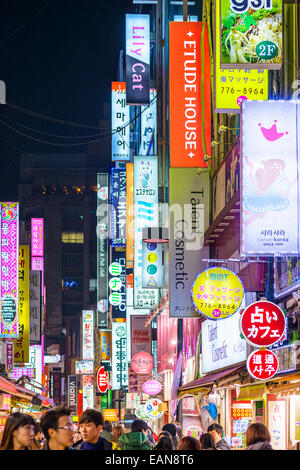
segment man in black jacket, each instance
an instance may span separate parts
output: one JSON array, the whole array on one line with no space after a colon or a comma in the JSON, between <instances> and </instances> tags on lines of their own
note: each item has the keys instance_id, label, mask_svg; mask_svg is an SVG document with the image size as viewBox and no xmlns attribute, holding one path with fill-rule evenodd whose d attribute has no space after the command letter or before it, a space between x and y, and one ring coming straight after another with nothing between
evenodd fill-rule
<instances>
[{"instance_id":1,"label":"man in black jacket","mask_svg":"<svg viewBox=\"0 0 300 470\"><path fill-rule=\"evenodd\" d=\"M81 450L112 450L112 443L105 439L100 436L100 432L102 431L104 421L101 413L93 409L87 409L81 414L79 422L79 428L81 436L83 440L81 444L76 447L76 449Z\"/></svg>"},{"instance_id":2,"label":"man in black jacket","mask_svg":"<svg viewBox=\"0 0 300 470\"><path fill-rule=\"evenodd\" d=\"M214 423L207 428L207 432L210 433L214 440L216 449L219 450L231 450L230 446L227 443L222 437L223 435L223 427L216 423Z\"/></svg>"}]
</instances>

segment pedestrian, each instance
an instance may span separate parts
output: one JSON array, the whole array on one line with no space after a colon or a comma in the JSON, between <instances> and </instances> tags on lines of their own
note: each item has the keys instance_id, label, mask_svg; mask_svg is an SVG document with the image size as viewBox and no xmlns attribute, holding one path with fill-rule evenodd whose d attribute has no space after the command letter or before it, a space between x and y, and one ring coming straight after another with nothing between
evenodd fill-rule
<instances>
[{"instance_id":1,"label":"pedestrian","mask_svg":"<svg viewBox=\"0 0 300 470\"><path fill-rule=\"evenodd\" d=\"M184 436L186 437L182 437L179 441L176 450L200 450L200 446L198 440L190 436Z\"/></svg>"},{"instance_id":2,"label":"pedestrian","mask_svg":"<svg viewBox=\"0 0 300 470\"><path fill-rule=\"evenodd\" d=\"M178 439L181 439L183 437L183 433L181 424L178 422L174 421L173 423L176 427L176 431L177 433Z\"/></svg>"},{"instance_id":3,"label":"pedestrian","mask_svg":"<svg viewBox=\"0 0 300 470\"><path fill-rule=\"evenodd\" d=\"M166 431L170 433L172 437L173 445L174 449L176 449L178 442L177 434L177 430L175 424L171 423L167 423L162 427L162 431Z\"/></svg>"},{"instance_id":4,"label":"pedestrian","mask_svg":"<svg viewBox=\"0 0 300 470\"><path fill-rule=\"evenodd\" d=\"M30 415L17 412L10 414L6 420L4 428L0 445L0 450L30 450L34 440L35 422L33 418Z\"/></svg>"},{"instance_id":5,"label":"pedestrian","mask_svg":"<svg viewBox=\"0 0 300 470\"><path fill-rule=\"evenodd\" d=\"M53 408L49 410L41 417L40 424L42 430L46 440L43 446L42 450L73 450L72 446L73 442L73 433L74 429L71 417L71 409L64 405Z\"/></svg>"},{"instance_id":6,"label":"pedestrian","mask_svg":"<svg viewBox=\"0 0 300 470\"><path fill-rule=\"evenodd\" d=\"M126 432L124 427L121 425L116 425L113 430L112 435L113 433L112 444L112 450L121 450L122 443L119 443L119 437L123 435Z\"/></svg>"},{"instance_id":7,"label":"pedestrian","mask_svg":"<svg viewBox=\"0 0 300 470\"><path fill-rule=\"evenodd\" d=\"M246 438L247 450L272 450L272 447L270 443L271 439L270 433L265 425L261 423L252 423L247 429L246 434Z\"/></svg>"},{"instance_id":8,"label":"pedestrian","mask_svg":"<svg viewBox=\"0 0 300 470\"><path fill-rule=\"evenodd\" d=\"M156 445L153 450L172 450L174 449L172 439L170 434L170 437L163 435L158 439L158 441Z\"/></svg>"},{"instance_id":9,"label":"pedestrian","mask_svg":"<svg viewBox=\"0 0 300 470\"><path fill-rule=\"evenodd\" d=\"M81 450L112 450L112 443L100 436L100 433L102 430L104 422L102 413L96 410L92 409L86 409L81 415L79 421L79 428L81 436L82 436L83 442L75 448Z\"/></svg>"},{"instance_id":10,"label":"pedestrian","mask_svg":"<svg viewBox=\"0 0 300 470\"><path fill-rule=\"evenodd\" d=\"M201 450L216 450L214 439L210 433L205 433L203 434L202 434L199 440Z\"/></svg>"},{"instance_id":11,"label":"pedestrian","mask_svg":"<svg viewBox=\"0 0 300 470\"><path fill-rule=\"evenodd\" d=\"M33 442L31 446L31 450L41 450L43 446L43 443L45 438L41 428L39 422L35 422L35 429L34 433L35 433Z\"/></svg>"},{"instance_id":12,"label":"pedestrian","mask_svg":"<svg viewBox=\"0 0 300 470\"><path fill-rule=\"evenodd\" d=\"M163 431L159 434L158 439L160 439L162 437L168 437L172 439L172 438L171 434L167 431Z\"/></svg>"},{"instance_id":13,"label":"pedestrian","mask_svg":"<svg viewBox=\"0 0 300 470\"><path fill-rule=\"evenodd\" d=\"M148 426L146 422L142 420L134 420L131 425L131 432L124 434L119 437L119 442L122 446L122 450L151 450L152 446L149 441L147 434Z\"/></svg>"},{"instance_id":14,"label":"pedestrian","mask_svg":"<svg viewBox=\"0 0 300 470\"><path fill-rule=\"evenodd\" d=\"M75 430L73 437L73 447L75 448L79 446L83 441L81 435L79 431L79 428Z\"/></svg>"},{"instance_id":15,"label":"pedestrian","mask_svg":"<svg viewBox=\"0 0 300 470\"><path fill-rule=\"evenodd\" d=\"M100 437L107 440L108 441L112 441L113 437L113 432L112 434L113 429L113 426L111 422L106 420L103 425L102 431L100 433Z\"/></svg>"},{"instance_id":16,"label":"pedestrian","mask_svg":"<svg viewBox=\"0 0 300 470\"><path fill-rule=\"evenodd\" d=\"M207 428L207 432L210 433L213 438L215 446L217 450L231 450L230 446L227 443L222 437L223 435L223 427L216 423L214 423Z\"/></svg>"},{"instance_id":17,"label":"pedestrian","mask_svg":"<svg viewBox=\"0 0 300 470\"><path fill-rule=\"evenodd\" d=\"M148 426L147 434L149 442L152 447L154 447L156 443L155 444L155 440L153 436L153 432L151 428Z\"/></svg>"}]
</instances>

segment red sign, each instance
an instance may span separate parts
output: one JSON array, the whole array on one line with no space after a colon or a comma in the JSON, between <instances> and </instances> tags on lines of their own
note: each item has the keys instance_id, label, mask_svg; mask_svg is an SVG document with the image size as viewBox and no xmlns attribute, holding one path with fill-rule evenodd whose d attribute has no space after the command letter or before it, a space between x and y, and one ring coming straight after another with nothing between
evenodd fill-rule
<instances>
[{"instance_id":1,"label":"red sign","mask_svg":"<svg viewBox=\"0 0 300 470\"><path fill-rule=\"evenodd\" d=\"M265 349L263 350L257 350L251 353L247 360L247 370L254 378L258 379L265 380L269 379L275 375L278 369L278 364L279 364L277 356L270 350Z\"/></svg>"},{"instance_id":2,"label":"red sign","mask_svg":"<svg viewBox=\"0 0 300 470\"><path fill-rule=\"evenodd\" d=\"M96 379L97 385L99 392L104 393L108 390L109 380L109 375L107 371L105 371L104 366L100 366L99 370L98 370Z\"/></svg>"},{"instance_id":3,"label":"red sign","mask_svg":"<svg viewBox=\"0 0 300 470\"><path fill-rule=\"evenodd\" d=\"M267 301L258 301L248 306L244 311L241 317L240 324L241 330L247 342L258 347L267 347L272 345L279 341L284 334L285 330L285 316L281 309L274 303Z\"/></svg>"},{"instance_id":4,"label":"red sign","mask_svg":"<svg viewBox=\"0 0 300 470\"><path fill-rule=\"evenodd\" d=\"M131 366L132 370L138 374L142 375L147 374L151 372L154 366L154 362L153 358L149 353L142 351L133 356L131 360Z\"/></svg>"},{"instance_id":5,"label":"red sign","mask_svg":"<svg viewBox=\"0 0 300 470\"><path fill-rule=\"evenodd\" d=\"M210 68L209 45L207 27L200 22L169 22L169 28L170 58L169 62L170 86L170 167L208 167L204 159L205 155L211 155L211 121Z\"/></svg>"}]
</instances>

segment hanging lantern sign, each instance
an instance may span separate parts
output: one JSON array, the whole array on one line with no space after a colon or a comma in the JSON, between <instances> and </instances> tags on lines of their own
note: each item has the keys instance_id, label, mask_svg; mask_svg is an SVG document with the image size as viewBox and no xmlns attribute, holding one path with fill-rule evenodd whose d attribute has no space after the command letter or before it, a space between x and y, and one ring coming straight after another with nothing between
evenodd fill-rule
<instances>
[{"instance_id":1,"label":"hanging lantern sign","mask_svg":"<svg viewBox=\"0 0 300 470\"><path fill-rule=\"evenodd\" d=\"M212 320L220 320L225 319L231 316L240 308L244 295L244 289L240 279L236 274L228 269L217 267L213 267L205 270L198 275L192 286L192 299L195 309L202 315Z\"/></svg>"},{"instance_id":2,"label":"hanging lantern sign","mask_svg":"<svg viewBox=\"0 0 300 470\"><path fill-rule=\"evenodd\" d=\"M257 379L264 380L268 380L276 374L278 369L279 362L276 354L271 351L267 349L257 350L250 354L247 360L247 369L251 376Z\"/></svg>"},{"instance_id":3,"label":"hanging lantern sign","mask_svg":"<svg viewBox=\"0 0 300 470\"><path fill-rule=\"evenodd\" d=\"M149 380L145 382L142 387L143 392L148 395L156 395L160 393L162 389L162 386L158 381L154 380Z\"/></svg>"},{"instance_id":4,"label":"hanging lantern sign","mask_svg":"<svg viewBox=\"0 0 300 470\"><path fill-rule=\"evenodd\" d=\"M140 351L133 356L131 360L131 367L135 373L143 375L145 375L151 372L154 366L154 360L152 356L148 353L144 351Z\"/></svg>"}]
</instances>

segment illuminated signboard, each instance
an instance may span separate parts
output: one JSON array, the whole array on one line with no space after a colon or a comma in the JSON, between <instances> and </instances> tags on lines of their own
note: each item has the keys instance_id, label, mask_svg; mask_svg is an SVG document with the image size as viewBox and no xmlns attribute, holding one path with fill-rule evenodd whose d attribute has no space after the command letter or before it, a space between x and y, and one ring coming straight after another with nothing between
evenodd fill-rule
<instances>
[{"instance_id":1,"label":"illuminated signboard","mask_svg":"<svg viewBox=\"0 0 300 470\"><path fill-rule=\"evenodd\" d=\"M112 161L130 161L130 125L129 127L130 117L129 106L126 105L126 82L112 82L112 108L111 112L112 140Z\"/></svg>"},{"instance_id":2,"label":"illuminated signboard","mask_svg":"<svg viewBox=\"0 0 300 470\"><path fill-rule=\"evenodd\" d=\"M296 290L300 288L300 257L287 257L283 258L279 258L275 259L274 264L274 298L280 298L292 292L298 291Z\"/></svg>"},{"instance_id":3,"label":"illuminated signboard","mask_svg":"<svg viewBox=\"0 0 300 470\"><path fill-rule=\"evenodd\" d=\"M142 273L143 269L142 256L142 229L145 227L158 226L158 168L156 156L135 156L134 159L134 246L135 253L134 262L134 304L135 308L151 308L158 303L159 294L158 290L152 289L146 289L142 288Z\"/></svg>"},{"instance_id":4,"label":"illuminated signboard","mask_svg":"<svg viewBox=\"0 0 300 470\"><path fill-rule=\"evenodd\" d=\"M92 375L84 375L83 378L82 386L83 394L83 411L84 411L89 408L94 408L94 376Z\"/></svg>"},{"instance_id":5,"label":"illuminated signboard","mask_svg":"<svg viewBox=\"0 0 300 470\"><path fill-rule=\"evenodd\" d=\"M19 248L19 338L14 341L14 363L29 363L29 345L30 323L29 291L29 246L25 245L20 245Z\"/></svg>"},{"instance_id":6,"label":"illuminated signboard","mask_svg":"<svg viewBox=\"0 0 300 470\"><path fill-rule=\"evenodd\" d=\"M149 104L150 96L150 19L149 15L135 14L126 14L126 96L127 104L134 105L142 105Z\"/></svg>"},{"instance_id":7,"label":"illuminated signboard","mask_svg":"<svg viewBox=\"0 0 300 470\"><path fill-rule=\"evenodd\" d=\"M265 255L276 256L299 254L299 165L298 158L297 137L300 133L299 112L299 101L278 101L258 102L244 101L242 107L242 179L241 186L242 190L241 207L241 256Z\"/></svg>"},{"instance_id":8,"label":"illuminated signboard","mask_svg":"<svg viewBox=\"0 0 300 470\"><path fill-rule=\"evenodd\" d=\"M126 253L126 268L133 268L134 258L134 172L133 163L127 163L126 166L126 177L127 209L127 224L126 222L127 230Z\"/></svg>"},{"instance_id":9,"label":"illuminated signboard","mask_svg":"<svg viewBox=\"0 0 300 470\"><path fill-rule=\"evenodd\" d=\"M76 374L93 374L94 370L94 362L91 360L82 360L80 361L76 361L75 364L76 370Z\"/></svg>"},{"instance_id":10,"label":"illuminated signboard","mask_svg":"<svg viewBox=\"0 0 300 470\"><path fill-rule=\"evenodd\" d=\"M44 219L42 218L31 218L31 256L36 257L43 257L44 255L43 244L43 229Z\"/></svg>"},{"instance_id":11,"label":"illuminated signboard","mask_svg":"<svg viewBox=\"0 0 300 470\"><path fill-rule=\"evenodd\" d=\"M216 112L224 113L225 112L239 112L242 100L250 99L251 100L268 100L268 71L261 69L248 69L246 70L241 68L237 69L229 68L231 69L220 68L220 25L219 16L220 18L219 1L215 2L215 16L216 20L215 25L215 84L215 91L214 95Z\"/></svg>"},{"instance_id":12,"label":"illuminated signboard","mask_svg":"<svg viewBox=\"0 0 300 470\"><path fill-rule=\"evenodd\" d=\"M282 65L282 0L245 0L241 1L229 0L219 0L220 4L220 21L222 34L219 38L222 53L221 58L221 67L234 68L255 68L280 69Z\"/></svg>"},{"instance_id":13,"label":"illuminated signboard","mask_svg":"<svg viewBox=\"0 0 300 470\"><path fill-rule=\"evenodd\" d=\"M0 277L1 281L0 294L1 298L0 323L0 338L17 338L19 334L18 305L18 272L19 234L19 204L11 202L0 202L1 220L1 268Z\"/></svg>"},{"instance_id":14,"label":"illuminated signboard","mask_svg":"<svg viewBox=\"0 0 300 470\"><path fill-rule=\"evenodd\" d=\"M107 331L100 331L100 362L103 362L110 361L111 355L111 343L112 339L111 336L111 332Z\"/></svg>"},{"instance_id":15,"label":"illuminated signboard","mask_svg":"<svg viewBox=\"0 0 300 470\"><path fill-rule=\"evenodd\" d=\"M68 375L68 389L67 387L68 395L68 407L71 408L72 412L77 415L78 405L78 386L77 379L76 375Z\"/></svg>"},{"instance_id":16,"label":"illuminated signboard","mask_svg":"<svg viewBox=\"0 0 300 470\"><path fill-rule=\"evenodd\" d=\"M222 320L234 314L241 305L244 295L243 285L237 275L228 269L217 267L209 268L200 273L194 282L192 288L192 294L193 304L200 314L212 320Z\"/></svg>"},{"instance_id":17,"label":"illuminated signboard","mask_svg":"<svg viewBox=\"0 0 300 470\"><path fill-rule=\"evenodd\" d=\"M170 86L170 167L206 167L207 165L204 159L205 155L210 155L211 123L210 62L207 26L202 34L202 22L169 22L170 44L169 78Z\"/></svg>"},{"instance_id":18,"label":"illuminated signboard","mask_svg":"<svg viewBox=\"0 0 300 470\"><path fill-rule=\"evenodd\" d=\"M114 247L126 247L126 233L127 229L126 224L127 217L126 204L126 169L117 168L111 168L111 207L110 222L111 220L110 231L111 245Z\"/></svg>"},{"instance_id":19,"label":"illuminated signboard","mask_svg":"<svg viewBox=\"0 0 300 470\"><path fill-rule=\"evenodd\" d=\"M29 275L29 293L30 315L30 343L35 344L40 344L41 342L42 324L41 326L42 319L41 296L41 272L36 270L30 270Z\"/></svg>"},{"instance_id":20,"label":"illuminated signboard","mask_svg":"<svg viewBox=\"0 0 300 470\"><path fill-rule=\"evenodd\" d=\"M162 243L149 243L142 241L142 267L143 265L142 274L142 284L143 288L163 288L163 276L162 253Z\"/></svg>"},{"instance_id":21,"label":"illuminated signboard","mask_svg":"<svg viewBox=\"0 0 300 470\"><path fill-rule=\"evenodd\" d=\"M94 360L94 310L83 310L82 313L82 360Z\"/></svg>"},{"instance_id":22,"label":"illuminated signboard","mask_svg":"<svg viewBox=\"0 0 300 470\"><path fill-rule=\"evenodd\" d=\"M128 386L128 376L127 353L127 343L126 339L127 335L126 330L126 324L117 322L113 322L112 325L112 374L111 372L112 380L112 390L119 390L120 388Z\"/></svg>"},{"instance_id":23,"label":"illuminated signboard","mask_svg":"<svg viewBox=\"0 0 300 470\"><path fill-rule=\"evenodd\" d=\"M157 134L156 129L157 107L157 93L155 89L150 89L150 105L146 107L141 107L141 141L139 155L157 155Z\"/></svg>"},{"instance_id":24,"label":"illuminated signboard","mask_svg":"<svg viewBox=\"0 0 300 470\"><path fill-rule=\"evenodd\" d=\"M112 319L122 318L126 319L126 253L125 249L123 250L115 248L112 248L111 256L112 262L109 267L109 282L110 292L109 300L112 306Z\"/></svg>"},{"instance_id":25,"label":"illuminated signboard","mask_svg":"<svg viewBox=\"0 0 300 470\"><path fill-rule=\"evenodd\" d=\"M97 313L98 319L97 317L98 328L106 329L108 325L108 260L108 201L108 173L97 173Z\"/></svg>"}]
</instances>

